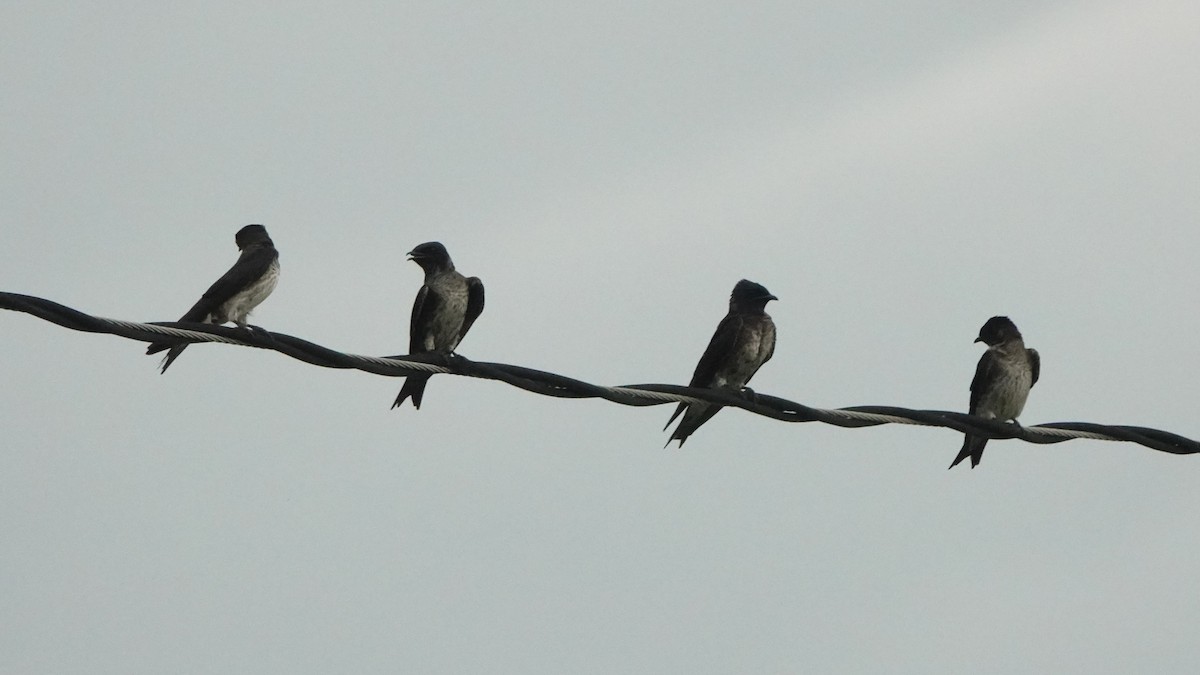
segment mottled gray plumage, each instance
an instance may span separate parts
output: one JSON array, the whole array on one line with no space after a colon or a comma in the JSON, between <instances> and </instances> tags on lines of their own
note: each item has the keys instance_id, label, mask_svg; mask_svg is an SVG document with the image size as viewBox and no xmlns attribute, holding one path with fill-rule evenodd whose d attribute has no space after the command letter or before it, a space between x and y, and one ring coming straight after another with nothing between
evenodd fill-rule
<instances>
[{"instance_id":1,"label":"mottled gray plumage","mask_svg":"<svg viewBox=\"0 0 1200 675\"><path fill-rule=\"evenodd\" d=\"M279 275L279 255L264 227L258 224L251 224L240 229L235 236L235 241L241 253L234 265L204 293L202 297L180 318L179 322L198 322L218 325L232 321L240 328L249 329L247 322L250 312L269 296L276 286ZM169 349L160 368L163 374L186 347L187 343L151 343L147 349L147 355Z\"/></svg>"},{"instance_id":2,"label":"mottled gray plumage","mask_svg":"<svg viewBox=\"0 0 1200 675\"><path fill-rule=\"evenodd\" d=\"M763 311L767 302L778 299L759 284L742 279L735 286L731 294L728 313L719 324L695 370L689 386L696 387L730 389L738 392L745 386L763 364L771 358L775 349L776 329L771 317ZM720 410L721 406L709 403L680 403L665 426L664 431L682 413L683 418L667 442L678 440L681 448L688 437Z\"/></svg>"},{"instance_id":3,"label":"mottled gray plumage","mask_svg":"<svg viewBox=\"0 0 1200 675\"><path fill-rule=\"evenodd\" d=\"M425 271L424 283L414 302L410 323L409 354L434 353L451 354L484 309L484 290L482 282L476 277L468 278L457 272L445 247L440 242L429 242L417 246L407 255ZM399 407L406 398L411 397L414 407L420 409L424 390L431 375L418 374L408 376L392 407Z\"/></svg>"},{"instance_id":4,"label":"mottled gray plumage","mask_svg":"<svg viewBox=\"0 0 1200 675\"><path fill-rule=\"evenodd\" d=\"M995 316L985 323L975 341L987 344L988 348L979 361L970 388L969 414L988 418L1015 422L1025 405L1029 392L1040 376L1040 356L1036 350L1025 347L1022 336L1013 322L1007 317ZM988 439L967 434L960 451L950 466L952 468L970 456L972 469L979 464Z\"/></svg>"}]
</instances>

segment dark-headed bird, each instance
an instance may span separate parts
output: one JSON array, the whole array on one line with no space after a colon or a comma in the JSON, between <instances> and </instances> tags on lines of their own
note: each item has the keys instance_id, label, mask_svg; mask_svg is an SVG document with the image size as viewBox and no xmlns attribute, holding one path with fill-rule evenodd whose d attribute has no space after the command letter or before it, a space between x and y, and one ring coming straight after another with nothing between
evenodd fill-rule
<instances>
[{"instance_id":1,"label":"dark-headed bird","mask_svg":"<svg viewBox=\"0 0 1200 675\"><path fill-rule=\"evenodd\" d=\"M689 386L693 387L725 389L741 391L762 365L772 357L776 340L776 329L771 317L763 311L769 301L778 299L760 284L741 279L735 286L730 297L728 313L720 322L695 370ZM709 403L680 403L663 430L683 413L683 417L666 444L678 439L680 448L688 437L720 410L720 405Z\"/></svg>"},{"instance_id":2,"label":"dark-headed bird","mask_svg":"<svg viewBox=\"0 0 1200 675\"><path fill-rule=\"evenodd\" d=\"M994 316L983 325L975 342L983 342L989 347L980 359L970 389L969 414L987 418L1014 422L1022 411L1032 386L1038 381L1040 373L1040 356L1035 349L1025 347L1021 333L1008 317ZM988 438L968 435L959 453L949 468L953 467L970 456L972 469L979 464Z\"/></svg>"},{"instance_id":3,"label":"dark-headed bird","mask_svg":"<svg viewBox=\"0 0 1200 675\"><path fill-rule=\"evenodd\" d=\"M452 354L484 308L484 286L478 277L465 277L457 271L445 247L440 242L428 242L418 246L408 253L409 259L421 266L425 273L424 282L415 299L410 320L410 354L430 353ZM425 387L431 375L427 374L408 375L392 408L400 406L410 396L415 407L420 408Z\"/></svg>"},{"instance_id":4,"label":"dark-headed bird","mask_svg":"<svg viewBox=\"0 0 1200 675\"><path fill-rule=\"evenodd\" d=\"M198 301L180 318L179 322L194 322L220 325L232 321L239 327L250 330L247 320L250 312L269 296L277 285L280 270L278 252L263 225L251 224L240 229L235 236L235 241L241 253L234 265L208 289ZM169 349L160 368L163 373L188 345L185 343L151 343L146 350L148 355Z\"/></svg>"}]
</instances>

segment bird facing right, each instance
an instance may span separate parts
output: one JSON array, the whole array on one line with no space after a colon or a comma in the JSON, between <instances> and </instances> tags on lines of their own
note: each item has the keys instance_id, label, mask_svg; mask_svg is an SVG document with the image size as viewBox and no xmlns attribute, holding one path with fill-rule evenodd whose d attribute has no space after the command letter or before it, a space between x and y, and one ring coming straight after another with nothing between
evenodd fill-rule
<instances>
[{"instance_id":1,"label":"bird facing right","mask_svg":"<svg viewBox=\"0 0 1200 675\"><path fill-rule=\"evenodd\" d=\"M250 329L247 321L251 311L270 295L276 286L279 276L279 254L263 225L251 224L241 228L235 235L235 243L241 253L235 264L206 291L200 299L180 318L179 322L197 322L218 325L233 321L239 328ZM157 342L149 345L146 354L168 351L161 364L163 374L187 346L186 342Z\"/></svg>"},{"instance_id":2,"label":"bird facing right","mask_svg":"<svg viewBox=\"0 0 1200 675\"><path fill-rule=\"evenodd\" d=\"M720 322L695 370L689 386L694 387L727 389L741 391L761 366L773 356L776 339L776 330L772 319L764 310L770 300L779 300L760 284L743 279L736 284L730 296L728 313ZM684 417L671 435L667 443L678 439L680 448L689 436L719 411L722 406L710 403L680 403L664 428L665 430L681 413Z\"/></svg>"},{"instance_id":3,"label":"bird facing right","mask_svg":"<svg viewBox=\"0 0 1200 675\"><path fill-rule=\"evenodd\" d=\"M1031 388L1038 381L1040 373L1040 356L1036 350L1025 347L1021 333L1008 317L994 316L983 325L975 342L983 342L989 347L979 360L975 375L970 386L970 414L992 419L1015 422L1024 407ZM979 464L988 438L967 434L960 452L948 468L952 468L970 456L972 469Z\"/></svg>"}]
</instances>

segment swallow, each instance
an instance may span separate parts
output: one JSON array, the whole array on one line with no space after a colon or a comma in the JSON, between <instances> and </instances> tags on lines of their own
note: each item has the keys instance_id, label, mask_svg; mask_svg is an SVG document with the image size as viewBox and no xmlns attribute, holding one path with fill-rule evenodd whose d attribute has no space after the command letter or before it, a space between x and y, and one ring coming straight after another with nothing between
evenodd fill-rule
<instances>
[{"instance_id":1,"label":"swallow","mask_svg":"<svg viewBox=\"0 0 1200 675\"><path fill-rule=\"evenodd\" d=\"M1038 381L1040 373L1040 356L1035 349L1025 347L1021 333L1008 317L994 316L983 325L975 342L984 342L988 347L980 359L970 389L969 414L981 417L1015 422L1023 409L1032 386ZM953 468L969 456L972 469L979 464L988 439L967 434L961 449L949 468Z\"/></svg>"},{"instance_id":2,"label":"swallow","mask_svg":"<svg viewBox=\"0 0 1200 675\"><path fill-rule=\"evenodd\" d=\"M761 285L744 279L736 284L730 296L728 313L719 323L689 382L690 387L722 389L741 391L762 365L772 357L776 340L776 329L772 319L764 310L767 302L779 299ZM664 430L683 413L683 417L666 444L678 439L680 448L688 437L720 410L721 405L705 403L680 403L665 426Z\"/></svg>"},{"instance_id":3,"label":"swallow","mask_svg":"<svg viewBox=\"0 0 1200 675\"><path fill-rule=\"evenodd\" d=\"M427 242L416 247L408 253L408 259L417 263L424 271L424 282L414 301L410 323L410 354L433 353L451 355L484 309L484 286L478 277L465 277L456 270L446 248L440 242ZM397 408L410 396L415 408L419 409L430 374L416 374L407 376L404 384L392 407Z\"/></svg>"},{"instance_id":4,"label":"swallow","mask_svg":"<svg viewBox=\"0 0 1200 675\"><path fill-rule=\"evenodd\" d=\"M234 238L241 253L234 265L209 288L195 304L178 321L204 323L219 325L232 321L240 328L250 330L247 319L251 311L270 295L277 285L280 269L278 252L263 225L252 224L239 229ZM149 344L146 355L169 350L160 366L163 374L171 364L187 347L187 343L171 343L158 342Z\"/></svg>"}]
</instances>

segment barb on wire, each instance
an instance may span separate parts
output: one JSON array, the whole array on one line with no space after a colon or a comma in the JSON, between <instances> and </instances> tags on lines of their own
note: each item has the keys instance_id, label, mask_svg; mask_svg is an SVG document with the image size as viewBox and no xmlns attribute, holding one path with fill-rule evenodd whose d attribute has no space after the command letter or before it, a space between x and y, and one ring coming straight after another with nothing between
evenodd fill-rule
<instances>
[{"instance_id":1,"label":"barb on wire","mask_svg":"<svg viewBox=\"0 0 1200 675\"><path fill-rule=\"evenodd\" d=\"M340 352L290 335L203 324L170 322L139 323L92 316L43 298L0 291L0 308L22 312L73 330L116 335L140 341L218 342L272 350L306 363L327 368L355 369L383 376L401 377L417 373L443 373L495 380L537 394L565 398L598 398L629 406L646 406L670 403L705 401L743 409L755 414L787 422L816 422L849 428L901 424L943 427L992 439L1018 439L1040 445L1081 438L1130 442L1171 454L1200 454L1200 442L1166 431L1146 427L1070 422L1023 426L951 411L919 410L888 406L858 406L836 409L819 409L766 394L742 395L738 393L665 384L642 384L613 387L600 386L557 374L514 365L473 361L463 357L431 354L373 357Z\"/></svg>"}]
</instances>

